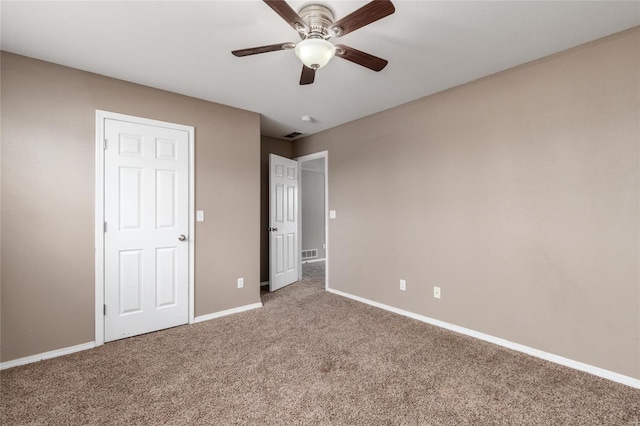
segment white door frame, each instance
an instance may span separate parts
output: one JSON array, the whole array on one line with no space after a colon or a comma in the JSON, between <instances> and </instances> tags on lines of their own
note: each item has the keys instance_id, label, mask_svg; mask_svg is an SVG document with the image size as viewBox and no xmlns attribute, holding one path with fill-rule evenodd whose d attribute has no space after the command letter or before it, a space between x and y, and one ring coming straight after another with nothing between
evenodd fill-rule
<instances>
[{"instance_id":1,"label":"white door frame","mask_svg":"<svg viewBox=\"0 0 640 426\"><path fill-rule=\"evenodd\" d=\"M298 170L299 192L299 198L301 198L302 186L301 187L302 177L302 168L300 163L321 158L324 158L324 178L325 200L325 284L325 290L329 290L329 251L330 247L329 240L329 196L328 173L328 151L326 150L316 153L310 154L295 158L295 159L299 164ZM298 203L297 210L298 220L298 248L302 248L302 226L301 203ZM300 254L298 258L299 275L298 279L302 280L302 262Z\"/></svg>"},{"instance_id":2,"label":"white door frame","mask_svg":"<svg viewBox=\"0 0 640 426\"><path fill-rule=\"evenodd\" d=\"M189 303L188 312L189 324L194 323L194 258L195 236L194 220L195 216L195 203L194 136L194 127L99 110L96 110L95 173L95 346L103 345L105 340L104 327L104 243L104 162L105 130L104 125L105 119L110 119L186 131L188 135L189 163L189 227L188 252L189 260L188 264L189 274L188 292Z\"/></svg>"}]
</instances>

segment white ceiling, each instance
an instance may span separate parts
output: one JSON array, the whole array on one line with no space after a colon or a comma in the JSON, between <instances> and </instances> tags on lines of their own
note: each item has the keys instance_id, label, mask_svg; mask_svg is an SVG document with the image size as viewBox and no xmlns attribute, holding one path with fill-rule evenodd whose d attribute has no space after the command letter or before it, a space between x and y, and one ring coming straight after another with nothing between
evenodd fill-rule
<instances>
[{"instance_id":1,"label":"white ceiling","mask_svg":"<svg viewBox=\"0 0 640 426\"><path fill-rule=\"evenodd\" d=\"M260 113L262 134L279 138L295 130L310 134L348 122L407 102L640 24L640 2L636 1L394 1L396 13L333 41L350 46L389 60L389 65L379 74L337 57L317 72L315 83L308 86L298 85L302 66L293 51L280 51L240 58L230 55L232 50L299 40L296 32L262 1L121 2L109 1L59 2L1 1L1 48L7 51ZM337 20L364 5L367 1L317 0L332 8ZM288 2L295 11L314 1L292 1ZM302 115L313 116L313 123L302 123Z\"/></svg>"}]
</instances>

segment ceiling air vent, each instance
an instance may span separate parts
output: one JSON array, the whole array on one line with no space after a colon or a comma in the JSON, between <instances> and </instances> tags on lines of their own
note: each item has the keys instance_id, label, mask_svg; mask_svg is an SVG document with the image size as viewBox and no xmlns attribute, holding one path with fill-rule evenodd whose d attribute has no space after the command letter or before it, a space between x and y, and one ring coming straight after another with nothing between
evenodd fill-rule
<instances>
[{"instance_id":1,"label":"ceiling air vent","mask_svg":"<svg viewBox=\"0 0 640 426\"><path fill-rule=\"evenodd\" d=\"M295 131L283 136L286 138L292 139L304 134L304 133L296 131Z\"/></svg>"}]
</instances>

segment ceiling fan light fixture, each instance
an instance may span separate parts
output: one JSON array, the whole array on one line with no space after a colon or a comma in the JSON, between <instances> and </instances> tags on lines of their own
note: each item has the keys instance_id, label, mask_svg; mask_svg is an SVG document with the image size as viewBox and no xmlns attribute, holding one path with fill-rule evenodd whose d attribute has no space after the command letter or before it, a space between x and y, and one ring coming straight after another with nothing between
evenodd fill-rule
<instances>
[{"instance_id":1,"label":"ceiling fan light fixture","mask_svg":"<svg viewBox=\"0 0 640 426\"><path fill-rule=\"evenodd\" d=\"M316 70L326 65L331 59L335 55L336 49L334 45L328 41L321 38L308 38L298 43L295 48L295 55L302 61L304 65L312 69Z\"/></svg>"}]
</instances>

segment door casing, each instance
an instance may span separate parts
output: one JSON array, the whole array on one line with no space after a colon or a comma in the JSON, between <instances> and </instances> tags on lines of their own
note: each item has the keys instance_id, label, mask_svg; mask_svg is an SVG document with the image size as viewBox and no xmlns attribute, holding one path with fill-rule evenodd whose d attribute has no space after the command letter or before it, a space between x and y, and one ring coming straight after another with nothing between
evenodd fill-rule
<instances>
[{"instance_id":1,"label":"door casing","mask_svg":"<svg viewBox=\"0 0 640 426\"><path fill-rule=\"evenodd\" d=\"M194 226L195 212L195 184L194 155L195 136L194 127L100 110L96 110L95 173L95 346L103 345L105 340L104 329L104 245L104 157L105 132L104 123L105 119L112 119L153 126L166 127L187 132L188 136L189 158L189 214L188 265L189 273L188 294L189 306L188 323L192 324L194 320L194 262L195 230Z\"/></svg>"}]
</instances>

